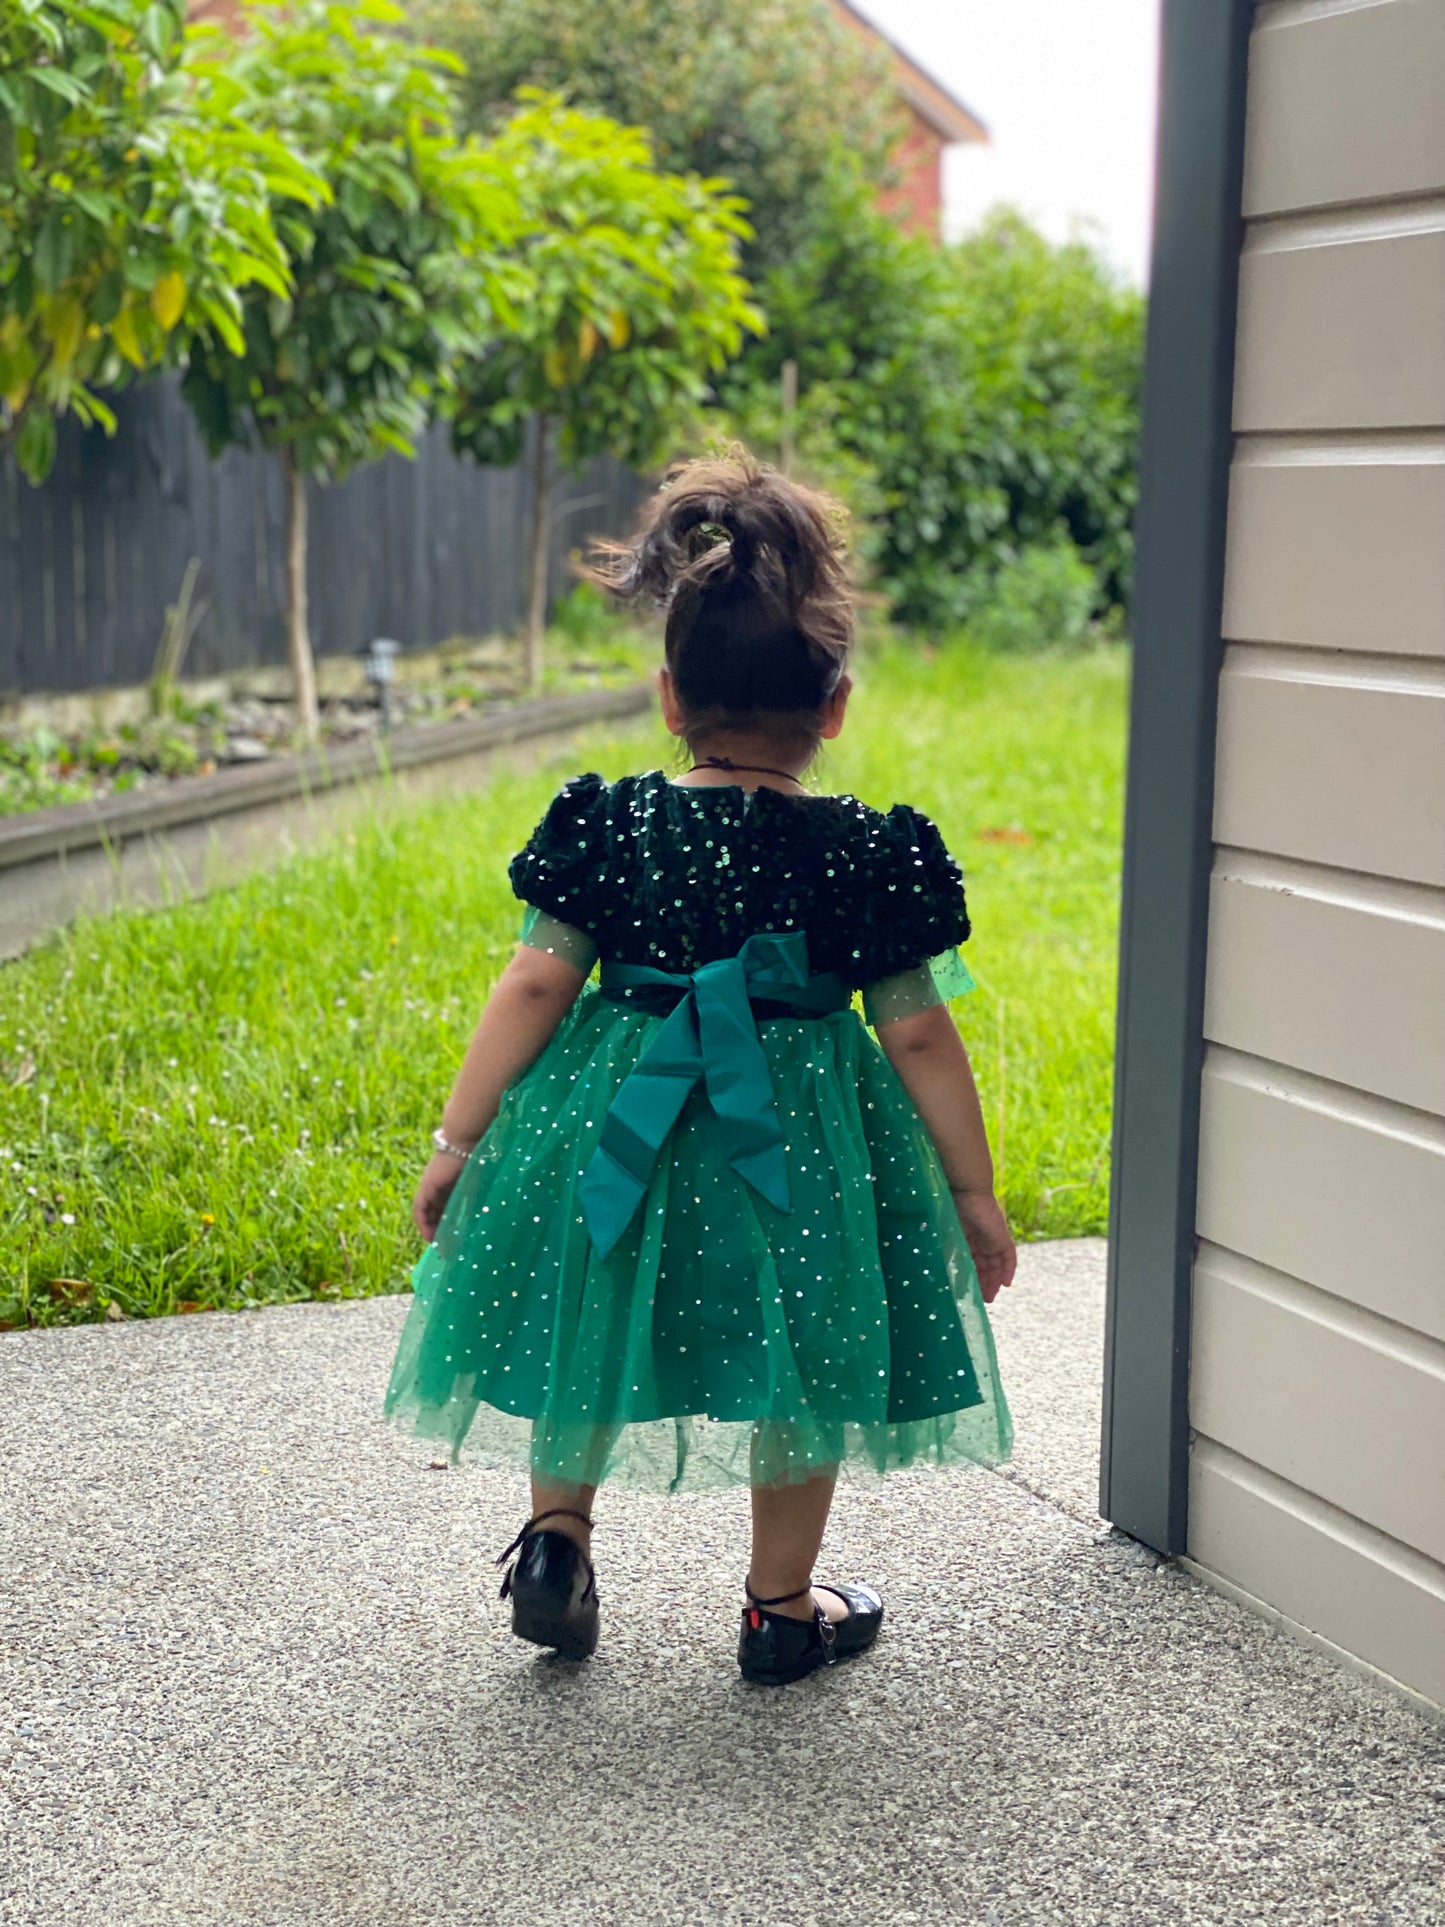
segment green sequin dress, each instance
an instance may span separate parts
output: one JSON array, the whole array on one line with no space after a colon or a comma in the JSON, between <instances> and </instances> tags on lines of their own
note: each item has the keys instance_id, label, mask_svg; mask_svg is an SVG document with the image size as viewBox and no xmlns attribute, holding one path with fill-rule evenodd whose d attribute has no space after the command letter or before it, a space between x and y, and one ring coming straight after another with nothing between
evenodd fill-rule
<instances>
[{"instance_id":1,"label":"green sequin dress","mask_svg":"<svg viewBox=\"0 0 1445 1927\"><path fill-rule=\"evenodd\" d=\"M591 774L565 785L510 872L524 905L523 940L601 969L539 1056L506 1092L494 1124L469 1159L414 1278L415 1294L393 1369L385 1409L420 1435L492 1464L518 1463L559 1484L621 1483L670 1489L805 1478L822 1469L882 1472L919 1463L1006 1459L1012 1432L977 1278L936 1153L902 1084L868 1029L968 987L956 946L969 933L961 877L932 822L904 805L880 813L855 799L677 785L657 771L609 784Z\"/></svg>"}]
</instances>

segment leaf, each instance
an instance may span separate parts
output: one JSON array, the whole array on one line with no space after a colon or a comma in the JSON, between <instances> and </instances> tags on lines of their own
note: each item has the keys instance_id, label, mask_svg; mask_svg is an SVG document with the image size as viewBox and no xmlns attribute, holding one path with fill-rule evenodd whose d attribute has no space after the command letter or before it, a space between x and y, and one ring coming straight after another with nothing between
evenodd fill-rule
<instances>
[{"instance_id":1,"label":"leaf","mask_svg":"<svg viewBox=\"0 0 1445 1927\"><path fill-rule=\"evenodd\" d=\"M147 358L136 330L135 317L130 307L126 306L116 316L111 326L111 337L125 360L138 369L145 366Z\"/></svg>"},{"instance_id":2,"label":"leaf","mask_svg":"<svg viewBox=\"0 0 1445 1927\"><path fill-rule=\"evenodd\" d=\"M175 326L184 311L186 296L186 284L183 276L175 269L159 277L150 294L150 308L163 329L168 332Z\"/></svg>"},{"instance_id":3,"label":"leaf","mask_svg":"<svg viewBox=\"0 0 1445 1927\"><path fill-rule=\"evenodd\" d=\"M33 259L36 282L41 292L47 294L55 292L69 274L71 253L71 234L60 207L52 207L44 219L36 236Z\"/></svg>"},{"instance_id":4,"label":"leaf","mask_svg":"<svg viewBox=\"0 0 1445 1927\"><path fill-rule=\"evenodd\" d=\"M56 430L54 418L47 408L32 406L23 417L15 444L16 457L22 471L32 483L37 484L45 479L53 465L56 449ZM15 1080L16 1084L28 1081L34 1073L33 1061L28 1071Z\"/></svg>"},{"instance_id":5,"label":"leaf","mask_svg":"<svg viewBox=\"0 0 1445 1927\"><path fill-rule=\"evenodd\" d=\"M121 204L115 197L91 190L77 187L72 190L71 199L87 214L100 225L107 226L120 210Z\"/></svg>"},{"instance_id":6,"label":"leaf","mask_svg":"<svg viewBox=\"0 0 1445 1927\"><path fill-rule=\"evenodd\" d=\"M579 352L584 363L590 363L601 341L600 332L590 318L584 318L579 331Z\"/></svg>"},{"instance_id":7,"label":"leaf","mask_svg":"<svg viewBox=\"0 0 1445 1927\"><path fill-rule=\"evenodd\" d=\"M555 389L559 389L565 386L567 378L567 357L565 349L558 346L553 346L547 350L543 357L543 369L544 377L549 386Z\"/></svg>"},{"instance_id":8,"label":"leaf","mask_svg":"<svg viewBox=\"0 0 1445 1927\"><path fill-rule=\"evenodd\" d=\"M143 45L163 64L168 58L176 32L177 20L169 8L161 5L150 5L142 18L140 37Z\"/></svg>"},{"instance_id":9,"label":"leaf","mask_svg":"<svg viewBox=\"0 0 1445 1927\"><path fill-rule=\"evenodd\" d=\"M127 285L143 292L150 291L159 277L159 265L151 254L133 249L126 252L123 263L123 271Z\"/></svg>"},{"instance_id":10,"label":"leaf","mask_svg":"<svg viewBox=\"0 0 1445 1927\"><path fill-rule=\"evenodd\" d=\"M75 358L84 334L86 323L85 311L80 301L71 293L54 297L47 307L43 325L51 345L53 366L63 373Z\"/></svg>"},{"instance_id":11,"label":"leaf","mask_svg":"<svg viewBox=\"0 0 1445 1927\"><path fill-rule=\"evenodd\" d=\"M63 1302L82 1303L90 1299L98 1289L92 1281L65 1277L48 1279L46 1288L52 1297Z\"/></svg>"},{"instance_id":12,"label":"leaf","mask_svg":"<svg viewBox=\"0 0 1445 1927\"><path fill-rule=\"evenodd\" d=\"M619 350L626 346L631 334L631 326L629 318L624 310L616 310L611 317L608 333L609 342L612 347Z\"/></svg>"},{"instance_id":13,"label":"leaf","mask_svg":"<svg viewBox=\"0 0 1445 1927\"><path fill-rule=\"evenodd\" d=\"M237 358L244 358L246 351L245 336L232 315L221 302L214 302L207 305L206 313L228 351Z\"/></svg>"},{"instance_id":14,"label":"leaf","mask_svg":"<svg viewBox=\"0 0 1445 1927\"><path fill-rule=\"evenodd\" d=\"M86 426L99 426L107 436L114 436L118 425L114 412L96 396L88 390L77 389L72 393L71 404L73 411Z\"/></svg>"},{"instance_id":15,"label":"leaf","mask_svg":"<svg viewBox=\"0 0 1445 1927\"><path fill-rule=\"evenodd\" d=\"M124 299L125 287L123 275L118 267L110 270L98 283L91 297L89 311L92 322L101 328L109 327L119 312Z\"/></svg>"},{"instance_id":16,"label":"leaf","mask_svg":"<svg viewBox=\"0 0 1445 1927\"><path fill-rule=\"evenodd\" d=\"M47 89L72 105L83 104L87 98L87 90L65 70L47 66L29 68L22 77Z\"/></svg>"}]
</instances>

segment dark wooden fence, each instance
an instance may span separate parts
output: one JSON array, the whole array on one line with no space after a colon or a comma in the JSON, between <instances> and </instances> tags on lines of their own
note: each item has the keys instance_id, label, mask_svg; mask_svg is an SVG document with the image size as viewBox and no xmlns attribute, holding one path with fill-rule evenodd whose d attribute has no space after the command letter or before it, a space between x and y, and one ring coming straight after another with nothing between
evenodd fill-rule
<instances>
[{"instance_id":1,"label":"dark wooden fence","mask_svg":"<svg viewBox=\"0 0 1445 1927\"><path fill-rule=\"evenodd\" d=\"M237 450L211 461L173 380L159 380L123 396L114 439L63 423L56 467L44 487L33 489L6 459L0 482L0 694L75 691L143 682L150 673L168 605L175 601L191 557L201 560L195 595L207 605L185 663L188 678L283 662L283 494L276 462L263 454ZM311 490L309 587L312 640L319 655L354 652L375 636L391 636L410 649L513 628L523 612L531 507L530 469L488 470L452 455L444 429L432 429L414 462L391 456L332 487ZM631 521L645 486L622 466L605 461L560 482L553 540L553 588L566 585L566 555L592 533L616 533Z\"/></svg>"}]
</instances>

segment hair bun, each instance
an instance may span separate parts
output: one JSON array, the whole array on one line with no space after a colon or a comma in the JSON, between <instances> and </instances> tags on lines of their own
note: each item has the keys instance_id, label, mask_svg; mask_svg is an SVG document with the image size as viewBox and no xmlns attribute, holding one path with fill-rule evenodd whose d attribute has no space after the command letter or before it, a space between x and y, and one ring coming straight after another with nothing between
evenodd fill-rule
<instances>
[{"instance_id":1,"label":"hair bun","mask_svg":"<svg viewBox=\"0 0 1445 1927\"><path fill-rule=\"evenodd\" d=\"M842 512L838 504L741 455L695 461L677 466L649 505L639 536L629 544L602 544L599 578L616 593L666 602L685 578L723 581L740 576L756 578L796 604L828 587L847 591L842 559Z\"/></svg>"},{"instance_id":2,"label":"hair bun","mask_svg":"<svg viewBox=\"0 0 1445 1927\"><path fill-rule=\"evenodd\" d=\"M801 487L742 452L732 457L691 462L675 468L644 514L641 531L631 544L603 544L594 579L624 598L646 597L667 609L667 658L683 702L691 708L751 714L770 709L817 709L839 683L853 635L851 601L843 562L842 511L830 498Z\"/></svg>"}]
</instances>

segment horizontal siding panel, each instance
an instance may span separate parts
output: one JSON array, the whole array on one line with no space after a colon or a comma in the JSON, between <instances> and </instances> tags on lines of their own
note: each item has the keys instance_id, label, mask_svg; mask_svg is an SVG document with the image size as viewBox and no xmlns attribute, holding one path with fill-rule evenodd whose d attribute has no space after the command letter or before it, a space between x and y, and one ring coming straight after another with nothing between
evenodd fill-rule
<instances>
[{"instance_id":1,"label":"horizontal siding panel","mask_svg":"<svg viewBox=\"0 0 1445 1927\"><path fill-rule=\"evenodd\" d=\"M1214 829L1216 841L1423 883L1445 884L1445 682L1412 688L1309 675L1308 666L1261 662L1246 651L1231 655L1220 683Z\"/></svg>"},{"instance_id":2,"label":"horizontal siding panel","mask_svg":"<svg viewBox=\"0 0 1445 1927\"><path fill-rule=\"evenodd\" d=\"M1200 1564L1438 1704L1445 1704L1445 1572L1437 1574L1411 1560L1399 1561L1352 1525L1211 1447L1199 1440L1190 1460L1189 1553Z\"/></svg>"},{"instance_id":3,"label":"horizontal siding panel","mask_svg":"<svg viewBox=\"0 0 1445 1927\"><path fill-rule=\"evenodd\" d=\"M1236 463L1231 480L1223 633L1233 639L1445 658L1445 461L1271 461L1246 459Z\"/></svg>"},{"instance_id":4,"label":"horizontal siding panel","mask_svg":"<svg viewBox=\"0 0 1445 1927\"><path fill-rule=\"evenodd\" d=\"M1242 431L1283 431L1437 426L1445 421L1445 230L1436 225L1426 230L1312 245L1247 248L1241 260L1235 399L1235 425Z\"/></svg>"},{"instance_id":5,"label":"horizontal siding panel","mask_svg":"<svg viewBox=\"0 0 1445 1927\"><path fill-rule=\"evenodd\" d=\"M1343 1108L1348 1098L1287 1088L1289 1074L1229 1060L1226 1054L1211 1052L1203 1077L1197 1227L1202 1237L1445 1342L1445 1126L1433 1140L1388 1127L1385 1120Z\"/></svg>"},{"instance_id":6,"label":"horizontal siding panel","mask_svg":"<svg viewBox=\"0 0 1445 1927\"><path fill-rule=\"evenodd\" d=\"M1438 921L1382 902L1373 907L1311 894L1306 886L1248 878L1241 860L1224 854L1217 862L1211 895L1204 1033L1212 1041L1427 1111L1445 1114L1445 917Z\"/></svg>"},{"instance_id":7,"label":"horizontal siding panel","mask_svg":"<svg viewBox=\"0 0 1445 1927\"><path fill-rule=\"evenodd\" d=\"M1370 1342L1368 1316L1349 1312L1344 1325L1326 1321L1335 1303L1286 1280L1278 1296L1273 1273L1254 1274L1267 1282L1257 1288L1249 1268L1206 1247L1195 1267L1190 1368L1190 1422L1193 1429L1433 1559L1445 1559L1445 1351L1421 1339L1412 1344L1434 1363ZM1386 1345L1396 1328L1380 1326Z\"/></svg>"},{"instance_id":8,"label":"horizontal siding panel","mask_svg":"<svg viewBox=\"0 0 1445 1927\"><path fill-rule=\"evenodd\" d=\"M1438 0L1390 0L1383 4L1291 21L1261 22L1251 45L1244 202L1247 215L1271 214L1329 204L1445 189L1445 9Z\"/></svg>"}]
</instances>

